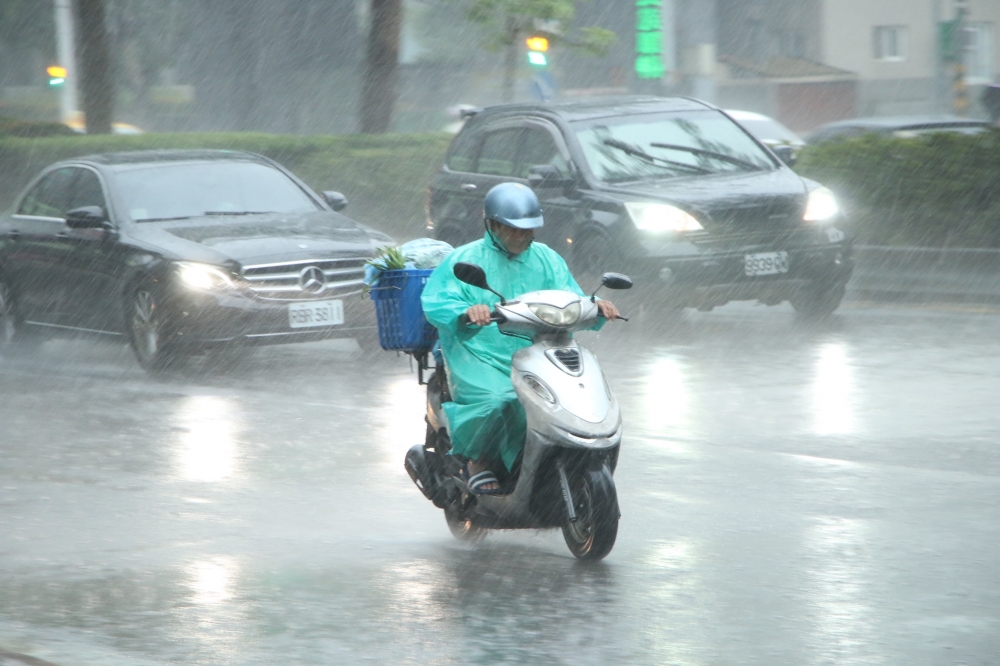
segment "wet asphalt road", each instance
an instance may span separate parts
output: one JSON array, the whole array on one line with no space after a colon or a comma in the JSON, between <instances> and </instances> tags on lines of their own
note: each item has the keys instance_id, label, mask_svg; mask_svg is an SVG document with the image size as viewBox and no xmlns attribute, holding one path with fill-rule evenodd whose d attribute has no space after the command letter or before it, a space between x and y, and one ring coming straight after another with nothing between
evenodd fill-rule
<instances>
[{"instance_id":1,"label":"wet asphalt road","mask_svg":"<svg viewBox=\"0 0 1000 666\"><path fill-rule=\"evenodd\" d=\"M28 357L0 360L0 664L6 649L61 664L493 664L999 664L1000 643L1000 312L986 309L934 306L880 306L854 302L820 327L800 323L790 309L735 305L670 323L649 312L581 339L598 353L623 405L627 431L616 477L623 514L617 546L603 564L576 564L556 532L494 534L475 547L454 542L439 511L422 497L401 468L404 451L422 438L422 393L404 357L365 362L351 341L268 348L238 368L208 361L162 381L146 377L123 346L87 341L52 341Z\"/></svg>"}]
</instances>

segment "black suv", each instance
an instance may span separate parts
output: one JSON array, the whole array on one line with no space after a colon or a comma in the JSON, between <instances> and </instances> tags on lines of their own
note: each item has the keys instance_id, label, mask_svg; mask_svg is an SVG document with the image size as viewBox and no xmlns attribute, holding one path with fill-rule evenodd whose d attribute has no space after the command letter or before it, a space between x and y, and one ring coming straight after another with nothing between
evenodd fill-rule
<instances>
[{"instance_id":1,"label":"black suv","mask_svg":"<svg viewBox=\"0 0 1000 666\"><path fill-rule=\"evenodd\" d=\"M471 117L450 147L444 166L434 178L428 195L428 225L436 237L456 245L471 241L483 234L482 206L485 193L497 183L515 181L529 184L541 199L546 223L536 237L563 255L580 278L588 280L607 270L622 269L647 286L661 286L666 304L707 310L732 300L758 300L771 306L788 299L800 313L827 315L838 307L852 270L851 234L830 190L798 175L720 109L689 98L630 97L538 105L520 104L487 108Z\"/></svg>"}]
</instances>

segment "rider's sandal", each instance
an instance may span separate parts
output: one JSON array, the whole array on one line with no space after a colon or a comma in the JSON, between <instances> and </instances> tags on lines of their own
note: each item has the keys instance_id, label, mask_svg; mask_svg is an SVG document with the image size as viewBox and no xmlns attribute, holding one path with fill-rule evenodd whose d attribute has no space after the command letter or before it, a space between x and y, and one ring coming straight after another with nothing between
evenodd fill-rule
<instances>
[{"instance_id":1,"label":"rider's sandal","mask_svg":"<svg viewBox=\"0 0 1000 666\"><path fill-rule=\"evenodd\" d=\"M468 486L471 493L477 495L500 495L501 491L498 480L492 472L487 470L476 474L467 479ZM489 489L482 487L491 484L496 484L498 487Z\"/></svg>"}]
</instances>

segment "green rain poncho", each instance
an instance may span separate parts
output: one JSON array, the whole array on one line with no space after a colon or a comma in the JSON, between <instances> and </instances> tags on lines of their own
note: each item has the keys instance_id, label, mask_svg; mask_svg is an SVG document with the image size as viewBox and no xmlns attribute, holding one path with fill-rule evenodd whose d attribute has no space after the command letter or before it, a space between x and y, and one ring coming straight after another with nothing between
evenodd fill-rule
<instances>
[{"instance_id":1,"label":"green rain poncho","mask_svg":"<svg viewBox=\"0 0 1000 666\"><path fill-rule=\"evenodd\" d=\"M453 453L477 460L484 456L490 459L501 459L508 469L512 467L524 445L526 433L526 415L517 398L510 379L512 357L516 351L531 344L529 340L502 335L495 325L481 327L459 323L459 317L473 305L484 304L492 307L500 301L494 294L461 282L454 276L453 267L457 262L473 263L483 267L491 287L509 299L534 291L546 289L565 290L584 295L562 258L544 244L532 243L526 251L511 258L494 245L492 235L487 231L485 238L457 248L434 270L421 296L425 316L438 330L453 401L442 405L448 420Z\"/></svg>"}]
</instances>

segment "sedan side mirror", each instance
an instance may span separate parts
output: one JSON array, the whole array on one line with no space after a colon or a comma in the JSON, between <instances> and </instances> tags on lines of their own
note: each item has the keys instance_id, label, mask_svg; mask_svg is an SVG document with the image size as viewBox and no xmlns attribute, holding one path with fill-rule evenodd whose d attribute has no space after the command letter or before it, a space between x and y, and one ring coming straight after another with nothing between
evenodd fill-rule
<instances>
[{"instance_id":1,"label":"sedan side mirror","mask_svg":"<svg viewBox=\"0 0 1000 666\"><path fill-rule=\"evenodd\" d=\"M795 147L790 145L780 145L772 147L772 149L775 154L783 163L789 167L794 167L797 162L797 157Z\"/></svg>"},{"instance_id":2,"label":"sedan side mirror","mask_svg":"<svg viewBox=\"0 0 1000 666\"><path fill-rule=\"evenodd\" d=\"M97 229L104 228L107 222L107 217L104 210L99 206L85 206L68 211L65 216L66 225L72 229Z\"/></svg>"},{"instance_id":3,"label":"sedan side mirror","mask_svg":"<svg viewBox=\"0 0 1000 666\"><path fill-rule=\"evenodd\" d=\"M553 165L537 165L529 168L528 182L531 189L548 188L568 188L574 184L574 180L563 175L559 168Z\"/></svg>"},{"instance_id":4,"label":"sedan side mirror","mask_svg":"<svg viewBox=\"0 0 1000 666\"><path fill-rule=\"evenodd\" d=\"M327 204L335 211L340 211L346 208L348 204L348 200L342 193L335 191L324 191L323 196Z\"/></svg>"}]
</instances>

